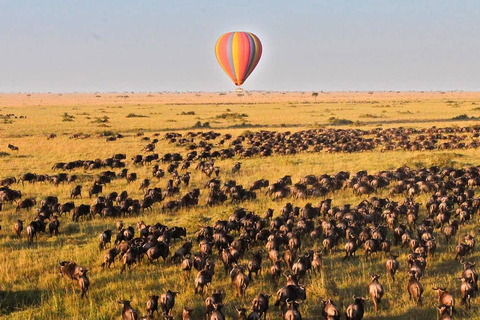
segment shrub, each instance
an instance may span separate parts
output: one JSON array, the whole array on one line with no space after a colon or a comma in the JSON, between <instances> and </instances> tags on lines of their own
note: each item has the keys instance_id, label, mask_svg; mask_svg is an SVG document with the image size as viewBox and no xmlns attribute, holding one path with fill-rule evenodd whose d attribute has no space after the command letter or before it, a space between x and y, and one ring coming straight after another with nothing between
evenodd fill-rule
<instances>
[{"instance_id":1,"label":"shrub","mask_svg":"<svg viewBox=\"0 0 480 320\"><path fill-rule=\"evenodd\" d=\"M334 117L330 117L328 120L328 123L332 125L349 125L353 124L353 121L346 119L338 118Z\"/></svg>"},{"instance_id":2,"label":"shrub","mask_svg":"<svg viewBox=\"0 0 480 320\"><path fill-rule=\"evenodd\" d=\"M130 118L145 118L149 116L144 115L140 115L132 113L130 113L125 117Z\"/></svg>"},{"instance_id":3,"label":"shrub","mask_svg":"<svg viewBox=\"0 0 480 320\"><path fill-rule=\"evenodd\" d=\"M452 118L452 120L465 120L470 119L467 114L461 114L463 115L459 115Z\"/></svg>"},{"instance_id":4,"label":"shrub","mask_svg":"<svg viewBox=\"0 0 480 320\"><path fill-rule=\"evenodd\" d=\"M67 122L75 121L72 119L76 118L72 115L69 115L69 114L65 112L62 116L63 117L62 121Z\"/></svg>"},{"instance_id":5,"label":"shrub","mask_svg":"<svg viewBox=\"0 0 480 320\"><path fill-rule=\"evenodd\" d=\"M210 128L210 123L208 122L204 122L202 125L201 121L197 121L193 127L191 128Z\"/></svg>"},{"instance_id":6,"label":"shrub","mask_svg":"<svg viewBox=\"0 0 480 320\"><path fill-rule=\"evenodd\" d=\"M95 117L95 120L91 122L94 123L105 123L109 122L109 118L108 116L105 116L101 117Z\"/></svg>"},{"instance_id":7,"label":"shrub","mask_svg":"<svg viewBox=\"0 0 480 320\"><path fill-rule=\"evenodd\" d=\"M248 117L248 114L244 113L223 113L218 115L214 118L219 119L242 119Z\"/></svg>"}]
</instances>

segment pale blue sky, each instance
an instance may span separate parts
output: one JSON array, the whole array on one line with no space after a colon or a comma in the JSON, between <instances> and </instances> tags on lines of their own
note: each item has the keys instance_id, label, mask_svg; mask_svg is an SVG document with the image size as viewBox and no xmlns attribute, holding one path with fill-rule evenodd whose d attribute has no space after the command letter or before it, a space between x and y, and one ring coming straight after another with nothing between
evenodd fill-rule
<instances>
[{"instance_id":1,"label":"pale blue sky","mask_svg":"<svg viewBox=\"0 0 480 320\"><path fill-rule=\"evenodd\" d=\"M449 1L405 0L387 1L295 0L275 1L263 0L239 1L123 0L112 1L66 0L0 0L0 92L35 91L69 92L74 91L214 91L234 89L234 85L218 65L214 53L214 45L220 35L229 31L251 31L261 39L264 51L258 66L243 87L249 90L480 90L480 1Z\"/></svg>"}]
</instances>

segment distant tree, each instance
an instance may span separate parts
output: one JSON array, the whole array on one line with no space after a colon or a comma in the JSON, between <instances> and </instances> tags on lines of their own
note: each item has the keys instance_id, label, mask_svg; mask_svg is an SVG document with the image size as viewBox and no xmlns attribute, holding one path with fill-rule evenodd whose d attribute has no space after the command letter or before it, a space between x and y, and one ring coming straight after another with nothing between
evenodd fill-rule
<instances>
[{"instance_id":1,"label":"distant tree","mask_svg":"<svg viewBox=\"0 0 480 320\"><path fill-rule=\"evenodd\" d=\"M318 92L312 92L312 97L316 98L315 99L315 103L318 96Z\"/></svg>"}]
</instances>

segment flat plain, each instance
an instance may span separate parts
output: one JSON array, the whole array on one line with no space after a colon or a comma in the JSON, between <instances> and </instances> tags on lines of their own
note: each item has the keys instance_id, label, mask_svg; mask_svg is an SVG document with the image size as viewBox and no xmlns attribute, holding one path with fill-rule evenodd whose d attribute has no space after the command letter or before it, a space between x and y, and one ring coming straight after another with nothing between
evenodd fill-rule
<instances>
[{"instance_id":1,"label":"flat plain","mask_svg":"<svg viewBox=\"0 0 480 320\"><path fill-rule=\"evenodd\" d=\"M480 122L480 93L468 92L318 92L318 96L312 96L312 92L253 92L240 96L230 93L153 93L0 94L0 178L19 177L26 172L56 176L60 171L79 176L76 182L56 185L50 182L16 183L9 188L22 191L22 199L33 197L38 202L34 208L16 211L16 203L5 202L0 213L0 246L3 257L0 261L0 307L2 317L13 319L121 319L121 306L116 301L126 299L144 316L146 302L151 294L161 295L170 289L179 292L173 311L174 319L181 319L182 305L194 308L194 319L203 319L205 295L194 294L195 269L187 279L177 264L160 260L152 264L145 259L133 270L120 274L121 261L111 271L101 268L105 251L98 248L98 236L106 229L116 230L116 222L122 219L125 226L133 226L138 237L137 220L150 225L159 222L169 227L178 226L187 228L187 238L193 240L193 252L198 252L195 233L202 227L227 218L240 206L263 217L268 208L273 208L275 218L287 201L301 208L309 203L315 206L329 197L334 206L356 205L373 196L399 201L406 199L406 194L389 195L389 187L376 190L374 194L357 195L348 187L318 197L274 199L263 190L256 192L256 199L237 202L228 201L212 206L205 205L208 192L204 185L209 178L196 167L198 160L193 160L190 168L179 173L191 172L190 186L180 185L180 194L167 198L140 214L72 221L72 214L60 216L59 236L42 233L28 246L24 231L20 240L15 237L12 226L19 218L27 224L36 218L36 207L48 196L56 196L61 204L70 201L70 191L77 183L84 187L83 198L74 199L75 204L93 204L94 198L89 198L87 191L99 173L111 168L62 170L52 170L54 163L82 160L106 159L116 154L126 154L125 167L139 176L132 184L118 177L104 187L102 195L126 190L133 199L144 199L139 183L146 178L150 179L151 187L166 189L169 173L160 179L152 178L151 167L155 164L166 171L168 163L134 164L131 157L148 154L141 150L155 138L159 139L153 152L161 156L168 153L188 154L187 146L201 140L180 144L164 139L166 133L217 132L221 137L210 141L213 151L230 147L228 139L221 146L218 142L227 133L234 138L265 130L290 134L304 130L378 130L401 127L418 129L475 127ZM436 286L446 286L457 299L457 319L480 319L480 308L474 298L470 311L460 304L460 280L462 265L454 259L455 247L468 231L478 234L478 218L475 214L471 221L462 226L454 239L447 245L441 229L433 230L438 247L435 257L429 257L425 275L420 281L425 289L423 306L416 306L409 298L406 290L408 279L406 259L410 249L393 246L391 251L399 254L400 269L394 283L385 273L386 254L379 252L367 261L360 246L355 259L343 261L345 239L341 239L332 254L324 254L322 270L319 274L308 274L302 284L306 285L307 299L298 307L304 319L320 319L321 299L332 299L343 314L353 295L368 297L367 287L372 273L380 273L385 294L378 312L374 312L372 302L367 300L365 319L436 319ZM358 152L303 151L292 154L275 153L266 157L258 155L214 160L220 171L219 178L223 183L232 179L247 188L257 179L267 179L272 183L286 175L291 175L294 184L307 175L335 174L344 170L352 176L363 169L372 174L405 166L415 170L434 166L460 168L480 165L478 148L464 146L460 148L434 148L430 150L384 150L380 147ZM286 282L282 276L277 283L270 281L268 253L263 251L263 272L251 282L244 297L238 297L215 249L212 259L218 264L208 293L221 288L225 293L223 310L228 319L236 319L235 306L250 308L252 299L260 293L273 294L267 319L281 319L280 311L273 305L276 291ZM90 287L87 297L82 299L77 284L60 275L58 262L70 260L89 269ZM166 201L178 198L195 187L201 189L198 205L173 211L161 210ZM323 249L322 238L313 240L306 236L299 251ZM427 214L426 203L432 193L420 193L414 199L421 204L419 223ZM257 242L237 263L246 265L255 250L265 249L265 242ZM476 140L476 136L456 132L468 143ZM172 242L171 253L180 247L185 240ZM478 249L464 259L478 261ZM232 174L232 166L241 161L241 171ZM421 134L412 133L409 138L414 139ZM9 150L8 143L19 149Z\"/></svg>"}]
</instances>

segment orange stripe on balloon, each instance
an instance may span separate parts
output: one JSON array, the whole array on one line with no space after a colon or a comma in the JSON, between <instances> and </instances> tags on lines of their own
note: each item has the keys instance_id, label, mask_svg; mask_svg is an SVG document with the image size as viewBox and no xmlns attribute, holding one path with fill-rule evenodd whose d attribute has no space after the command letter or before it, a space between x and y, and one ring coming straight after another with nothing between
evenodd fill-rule
<instances>
[{"instance_id":1,"label":"orange stripe on balloon","mask_svg":"<svg viewBox=\"0 0 480 320\"><path fill-rule=\"evenodd\" d=\"M231 34L231 32L223 35L217 40L216 49L216 56L219 63L222 68L227 75L235 82L235 77L233 71L232 66L230 66L228 57L227 48L228 41L229 37Z\"/></svg>"},{"instance_id":2,"label":"orange stripe on balloon","mask_svg":"<svg viewBox=\"0 0 480 320\"><path fill-rule=\"evenodd\" d=\"M242 85L246 78L248 64L250 53L250 45L248 37L246 33L242 32L243 33L239 33L239 46L238 50L239 58L239 64L238 85Z\"/></svg>"}]
</instances>

